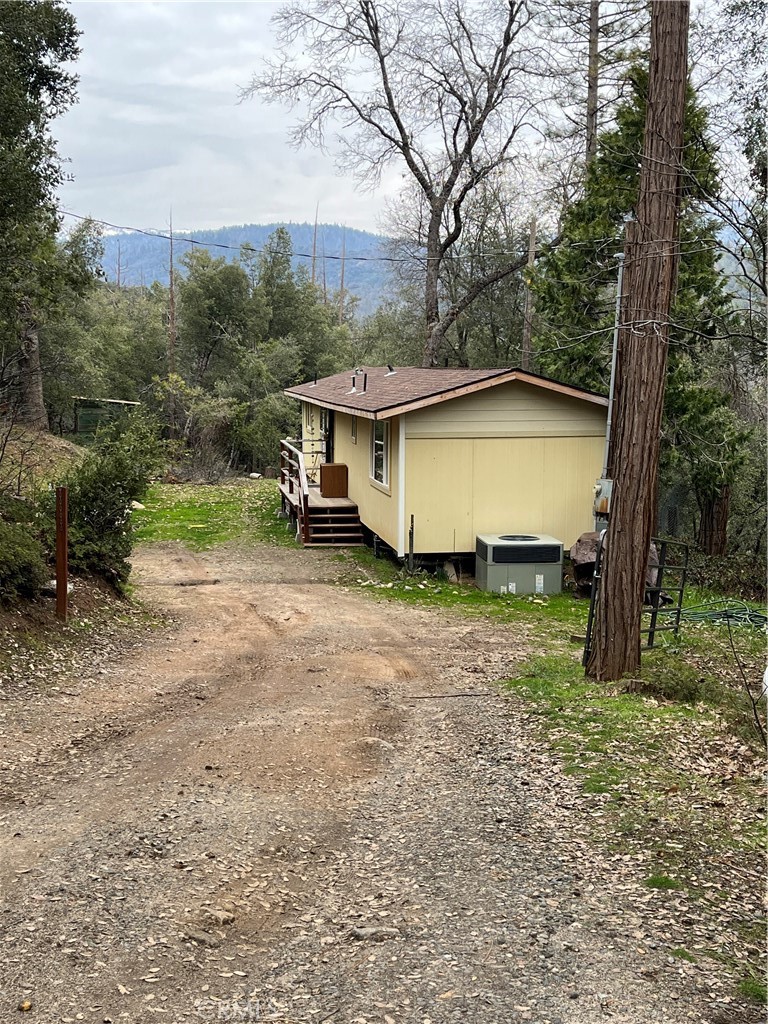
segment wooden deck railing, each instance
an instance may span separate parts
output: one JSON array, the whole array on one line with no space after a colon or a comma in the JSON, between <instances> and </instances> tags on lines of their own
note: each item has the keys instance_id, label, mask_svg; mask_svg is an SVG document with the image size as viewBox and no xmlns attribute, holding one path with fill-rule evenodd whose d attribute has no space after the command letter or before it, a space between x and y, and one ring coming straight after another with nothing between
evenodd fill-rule
<instances>
[{"instance_id":1,"label":"wooden deck railing","mask_svg":"<svg viewBox=\"0 0 768 1024\"><path fill-rule=\"evenodd\" d=\"M309 437L290 442L303 453L306 471L308 479L311 483L318 483L320 467L326 460L326 441L322 438Z\"/></svg>"},{"instance_id":2,"label":"wooden deck railing","mask_svg":"<svg viewBox=\"0 0 768 1024\"><path fill-rule=\"evenodd\" d=\"M298 530L304 543L308 543L310 538L309 519L309 493L307 476L303 453L297 445L302 442L280 441L280 482L292 496L296 496L297 520Z\"/></svg>"}]
</instances>

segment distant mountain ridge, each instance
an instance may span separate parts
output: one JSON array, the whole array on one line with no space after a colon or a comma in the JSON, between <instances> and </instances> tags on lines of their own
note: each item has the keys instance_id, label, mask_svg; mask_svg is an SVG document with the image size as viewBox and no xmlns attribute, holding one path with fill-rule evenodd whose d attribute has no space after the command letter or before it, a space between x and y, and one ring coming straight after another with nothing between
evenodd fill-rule
<instances>
[{"instance_id":1,"label":"distant mountain ridge","mask_svg":"<svg viewBox=\"0 0 768 1024\"><path fill-rule=\"evenodd\" d=\"M342 247L346 247L345 276L345 291L360 298L358 315L369 315L384 301L389 285L390 265L375 258L386 255L387 239L383 236L334 224L319 224L317 231L316 281L322 288L324 268L326 286L329 293L339 289L340 283ZM174 264L193 246L186 238L209 250L213 256L222 256L231 261L238 259L240 245L247 244L261 250L277 227L284 227L290 235L294 253L293 268L302 264L311 269L314 225L307 223L235 225L200 231L174 231ZM128 285L149 285L155 281L168 285L169 245L168 240L134 232L119 232L105 236L104 269L108 280L116 281L119 261L121 283Z\"/></svg>"}]
</instances>

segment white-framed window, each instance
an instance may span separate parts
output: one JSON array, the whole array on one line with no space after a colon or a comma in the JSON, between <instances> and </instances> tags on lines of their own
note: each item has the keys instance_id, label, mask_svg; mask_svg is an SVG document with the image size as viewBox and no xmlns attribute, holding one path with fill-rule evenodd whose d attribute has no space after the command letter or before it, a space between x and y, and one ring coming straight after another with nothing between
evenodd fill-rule
<instances>
[{"instance_id":1,"label":"white-framed window","mask_svg":"<svg viewBox=\"0 0 768 1024\"><path fill-rule=\"evenodd\" d=\"M357 422L357 417L352 415L351 420L351 441L353 444L357 444L358 427Z\"/></svg>"},{"instance_id":2,"label":"white-framed window","mask_svg":"<svg viewBox=\"0 0 768 1024\"><path fill-rule=\"evenodd\" d=\"M390 426L388 421L373 421L371 431L370 468L370 477L385 486L389 485L389 448Z\"/></svg>"}]
</instances>

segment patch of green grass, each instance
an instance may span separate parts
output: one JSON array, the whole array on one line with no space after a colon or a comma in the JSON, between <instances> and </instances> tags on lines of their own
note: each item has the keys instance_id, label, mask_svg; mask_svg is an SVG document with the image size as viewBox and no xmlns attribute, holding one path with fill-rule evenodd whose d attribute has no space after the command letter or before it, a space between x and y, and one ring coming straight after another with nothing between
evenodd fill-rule
<instances>
[{"instance_id":1,"label":"patch of green grass","mask_svg":"<svg viewBox=\"0 0 768 1024\"><path fill-rule=\"evenodd\" d=\"M752 709L744 687L741 670L733 654L731 638L747 676L758 690L766 639L764 631L750 626L731 626L732 637L725 624L683 622L680 636L661 633L658 648L643 653L642 668L628 686L649 700L640 703L646 711L654 700L677 705L681 714L697 714L696 708L705 705L721 714L734 734L752 746L758 739ZM535 629L541 649L560 655L570 650L577 656L581 646L571 638L584 636L589 603L566 592L548 596L513 596L482 592L470 585L454 583L424 572L410 573L387 557L376 558L369 549L357 549L335 556L350 569L344 582L378 599L439 608L511 624L527 624ZM686 595L686 604L697 605L716 596L694 587ZM584 681L582 671L567 657L563 663L567 675ZM560 670L550 665L541 673L550 682Z\"/></svg>"},{"instance_id":2,"label":"patch of green grass","mask_svg":"<svg viewBox=\"0 0 768 1024\"><path fill-rule=\"evenodd\" d=\"M463 582L453 583L436 575L421 570L412 574L386 557L377 558L368 548L359 548L336 556L349 570L344 582L351 586L357 585L368 594L383 600L396 600L411 604L459 611L465 615L480 616L511 622L525 619L554 627L561 640L573 633L583 633L588 610L588 602L576 599L568 592L547 596L519 595L501 595L482 591Z\"/></svg>"},{"instance_id":3,"label":"patch of green grass","mask_svg":"<svg viewBox=\"0 0 768 1024\"><path fill-rule=\"evenodd\" d=\"M765 1004L768 1002L768 989L764 981L752 975L740 979L738 986L740 994L751 1000Z\"/></svg>"},{"instance_id":4,"label":"patch of green grass","mask_svg":"<svg viewBox=\"0 0 768 1024\"><path fill-rule=\"evenodd\" d=\"M624 684L609 686L586 679L576 655L552 654L535 658L524 667L519 677L505 684L518 696L562 761L565 774L578 780L585 795L600 801L592 829L602 846L624 855L637 856L647 866L646 886L660 890L687 890L688 897L709 905L736 904L733 880L721 867L736 858L751 866L758 877L765 840L765 823L760 812L764 800L757 772L750 770L758 761L757 747L753 747L754 761L741 741L728 736L733 693L726 685L719 694L710 678L705 689L709 702L660 698L657 691L674 689L674 678L691 681L682 654L657 652L645 660L640 681L648 681L651 692L628 692ZM737 749L745 773L722 784L718 776L721 753ZM759 949L759 942L743 930L741 916L732 923L748 949ZM743 969L743 961L725 957L722 962L736 978Z\"/></svg>"},{"instance_id":5,"label":"patch of green grass","mask_svg":"<svg viewBox=\"0 0 768 1024\"><path fill-rule=\"evenodd\" d=\"M646 887L664 890L678 890L684 887L676 880L665 875L653 875L645 880Z\"/></svg>"},{"instance_id":6,"label":"patch of green grass","mask_svg":"<svg viewBox=\"0 0 768 1024\"><path fill-rule=\"evenodd\" d=\"M670 955L678 959L682 959L694 964L698 961L690 952L683 948L675 948L670 951Z\"/></svg>"},{"instance_id":7,"label":"patch of green grass","mask_svg":"<svg viewBox=\"0 0 768 1024\"><path fill-rule=\"evenodd\" d=\"M620 794L621 786L654 785L665 787L678 784L678 776L667 769L661 770L662 761L650 761L648 755L659 748L664 732L687 717L691 709L649 701L643 694L629 693L586 679L576 655L553 654L535 657L523 669L520 676L507 682L509 689L526 698L534 715L541 719L547 731L552 733L551 744L564 757L566 773L579 777L586 792ZM637 779L635 760L648 763L648 778Z\"/></svg>"},{"instance_id":8,"label":"patch of green grass","mask_svg":"<svg viewBox=\"0 0 768 1024\"><path fill-rule=\"evenodd\" d=\"M297 546L293 534L285 520L278 518L280 503L276 481L255 481L226 485L160 484L153 486L144 502L145 509L134 512L137 540L145 542L181 541L194 550L203 550L228 541L237 540L273 543L288 546Z\"/></svg>"}]
</instances>

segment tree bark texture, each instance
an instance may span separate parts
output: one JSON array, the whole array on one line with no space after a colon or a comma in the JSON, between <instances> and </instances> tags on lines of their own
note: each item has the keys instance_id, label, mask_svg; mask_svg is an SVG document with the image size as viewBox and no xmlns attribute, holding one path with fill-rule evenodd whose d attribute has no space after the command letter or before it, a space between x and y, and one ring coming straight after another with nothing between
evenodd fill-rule
<instances>
[{"instance_id":1,"label":"tree bark texture","mask_svg":"<svg viewBox=\"0 0 768 1024\"><path fill-rule=\"evenodd\" d=\"M441 328L439 293L441 258L440 221L442 210L432 212L428 229L426 250L427 262L425 277L425 305L426 335L422 366L427 367L437 366L445 332Z\"/></svg>"},{"instance_id":2,"label":"tree bark texture","mask_svg":"<svg viewBox=\"0 0 768 1024\"><path fill-rule=\"evenodd\" d=\"M599 66L599 0L590 0L588 51L587 97L586 122L586 158L587 164L591 161L597 151Z\"/></svg>"},{"instance_id":3,"label":"tree bark texture","mask_svg":"<svg viewBox=\"0 0 768 1024\"><path fill-rule=\"evenodd\" d=\"M25 303L20 310L21 318L20 346L18 360L17 391L14 419L15 424L41 430L48 430L49 424L43 397L43 386L38 327L30 308Z\"/></svg>"},{"instance_id":4,"label":"tree bark texture","mask_svg":"<svg viewBox=\"0 0 768 1024\"><path fill-rule=\"evenodd\" d=\"M727 531L731 488L725 484L719 491L714 494L703 496L699 501L701 513L701 518L697 541L700 548L707 555L725 555L727 548Z\"/></svg>"},{"instance_id":5,"label":"tree bark texture","mask_svg":"<svg viewBox=\"0 0 768 1024\"><path fill-rule=\"evenodd\" d=\"M530 370L532 361L532 326L534 307L534 298L530 283L526 280L525 293L525 303L521 355L521 365L523 370ZM530 273L534 265L536 249L536 216L531 218L529 235L528 268Z\"/></svg>"},{"instance_id":6,"label":"tree bark texture","mask_svg":"<svg viewBox=\"0 0 768 1024\"><path fill-rule=\"evenodd\" d=\"M619 344L612 464L615 468L612 503L598 607L587 674L600 680L616 680L640 667L640 630L646 566L656 513L659 448L666 371L670 306L674 292L679 258L678 217L687 71L689 0L653 0L648 98L636 217L625 243L624 299Z\"/></svg>"}]
</instances>

